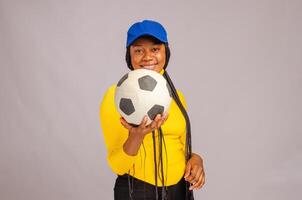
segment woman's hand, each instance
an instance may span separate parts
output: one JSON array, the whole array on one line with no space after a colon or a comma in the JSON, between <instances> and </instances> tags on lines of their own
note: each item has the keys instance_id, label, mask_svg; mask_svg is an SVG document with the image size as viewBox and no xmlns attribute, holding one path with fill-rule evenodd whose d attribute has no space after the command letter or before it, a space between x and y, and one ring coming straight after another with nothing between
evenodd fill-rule
<instances>
[{"instance_id":1,"label":"woman's hand","mask_svg":"<svg viewBox=\"0 0 302 200\"><path fill-rule=\"evenodd\" d=\"M147 134L158 128L166 121L168 117L168 113L165 113L161 116L159 113L152 122L148 125L147 124L147 116L144 117L141 123L138 127L135 127L126 122L127 121L123 118L120 119L121 123L125 128L129 130L129 135L123 146L123 149L125 153L131 156L135 156L136 155L145 136Z\"/></svg>"},{"instance_id":2,"label":"woman's hand","mask_svg":"<svg viewBox=\"0 0 302 200\"><path fill-rule=\"evenodd\" d=\"M154 120L148 125L146 125L147 123L147 116L144 116L144 117L141 123L138 127L135 127L131 125L123 118L120 119L122 125L127 129L128 129L130 134L141 135L139 136L144 136L149 133L158 128L167 120L168 116L169 115L165 112L163 115L157 114Z\"/></svg>"},{"instance_id":3,"label":"woman's hand","mask_svg":"<svg viewBox=\"0 0 302 200\"><path fill-rule=\"evenodd\" d=\"M190 190L197 189L199 189L204 185L205 181L205 174L203 165L203 161L201 157L197 154L192 153L192 155L190 159L188 160L184 176L185 180L191 183Z\"/></svg>"}]
</instances>

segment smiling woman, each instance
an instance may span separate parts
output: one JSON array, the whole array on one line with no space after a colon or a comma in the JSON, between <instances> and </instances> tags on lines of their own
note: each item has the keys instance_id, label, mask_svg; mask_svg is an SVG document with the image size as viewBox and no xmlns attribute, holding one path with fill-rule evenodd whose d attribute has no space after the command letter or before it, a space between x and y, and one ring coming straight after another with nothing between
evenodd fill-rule
<instances>
[{"instance_id":1,"label":"smiling woman","mask_svg":"<svg viewBox=\"0 0 302 200\"><path fill-rule=\"evenodd\" d=\"M156 71L156 72L160 72L163 68L165 64L166 60L165 45L158 40L150 36L143 36L135 41L130 47L131 61L133 68L136 69L143 68Z\"/></svg>"},{"instance_id":2,"label":"smiling woman","mask_svg":"<svg viewBox=\"0 0 302 200\"><path fill-rule=\"evenodd\" d=\"M167 113L158 114L152 122L147 125L147 120L146 115L142 120L140 126L133 126L120 116L114 104L114 94L116 89L116 85L111 86L105 94L101 105L100 116L105 141L108 152L108 162L113 171L118 175L115 183L114 192L114 200L141 200L145 199L150 200L166 199L171 200L190 200L194 199L192 190L201 188L205 181L205 174L203 168L203 160L198 154L192 153L190 122L186 109L186 104L182 93L176 89L166 70L170 56L170 50L168 44L167 34L164 28L159 22L145 20L134 24L129 29L127 34L126 55L126 59L127 65L130 70L136 70L142 68L155 71L161 74L166 79L172 94L173 99L169 111L169 118Z\"/></svg>"}]
</instances>

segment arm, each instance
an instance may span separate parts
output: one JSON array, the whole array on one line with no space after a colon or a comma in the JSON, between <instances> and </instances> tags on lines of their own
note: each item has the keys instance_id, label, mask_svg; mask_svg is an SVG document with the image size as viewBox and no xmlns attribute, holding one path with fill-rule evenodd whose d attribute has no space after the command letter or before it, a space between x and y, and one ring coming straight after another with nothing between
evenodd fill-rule
<instances>
[{"instance_id":1,"label":"arm","mask_svg":"<svg viewBox=\"0 0 302 200\"><path fill-rule=\"evenodd\" d=\"M106 93L101 104L100 114L101 124L106 145L108 153L108 162L112 170L116 173L121 175L127 173L134 163L137 154L145 135L151 132L163 124L167 118L166 114L162 116L158 115L155 119L150 125L146 126L147 119L143 120L139 127L134 127L130 125L122 118L120 116L115 107L114 100L114 95L115 87L111 87Z\"/></svg>"},{"instance_id":2,"label":"arm","mask_svg":"<svg viewBox=\"0 0 302 200\"><path fill-rule=\"evenodd\" d=\"M125 153L123 149L123 145L127 139L128 135L128 131L120 123L120 116L118 112L115 107L114 98L115 86L111 86L106 92L103 98L100 108L100 118L101 126L107 151L107 157L108 163L112 170L117 174L122 175L126 173L131 169L133 165L135 160L135 156L132 156Z\"/></svg>"},{"instance_id":3,"label":"arm","mask_svg":"<svg viewBox=\"0 0 302 200\"><path fill-rule=\"evenodd\" d=\"M151 124L147 125L146 126L147 120L147 116L144 117L141 123L138 127L134 127L127 123L125 119L121 118L121 124L129 131L129 135L126 141L123 146L124 151L129 155L136 155L145 136L147 134L151 132L155 129L160 127L166 120L168 116L166 112L161 116L159 113L156 117L152 122Z\"/></svg>"}]
</instances>

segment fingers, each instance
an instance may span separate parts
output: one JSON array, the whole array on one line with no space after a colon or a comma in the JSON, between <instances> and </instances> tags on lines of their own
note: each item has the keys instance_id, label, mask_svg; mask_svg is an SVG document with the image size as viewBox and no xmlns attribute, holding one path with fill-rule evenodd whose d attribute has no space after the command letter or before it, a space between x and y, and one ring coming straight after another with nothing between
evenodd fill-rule
<instances>
[{"instance_id":1,"label":"fingers","mask_svg":"<svg viewBox=\"0 0 302 200\"><path fill-rule=\"evenodd\" d=\"M159 124L161 120L161 118L162 118L160 114L157 114L155 118L151 124L150 126L154 129L155 128L159 128Z\"/></svg>"},{"instance_id":2,"label":"fingers","mask_svg":"<svg viewBox=\"0 0 302 200\"><path fill-rule=\"evenodd\" d=\"M192 185L191 185L189 189L191 190L195 189L200 186L203 178L204 173L203 172L202 168L199 168L196 174L191 182Z\"/></svg>"},{"instance_id":3,"label":"fingers","mask_svg":"<svg viewBox=\"0 0 302 200\"><path fill-rule=\"evenodd\" d=\"M166 111L165 113L163 113L161 121L161 125L160 123L161 126L167 119L169 115Z\"/></svg>"},{"instance_id":4,"label":"fingers","mask_svg":"<svg viewBox=\"0 0 302 200\"><path fill-rule=\"evenodd\" d=\"M198 174L199 176L201 172L201 168L197 165L194 165L191 169L189 174L190 175L185 178L186 180L187 181L193 184L197 182L199 177Z\"/></svg>"},{"instance_id":5,"label":"fingers","mask_svg":"<svg viewBox=\"0 0 302 200\"><path fill-rule=\"evenodd\" d=\"M161 114L163 115L157 114L155 118L151 124L150 127L151 125L152 129L158 128L166 121L168 117L168 113L166 111L165 113Z\"/></svg>"},{"instance_id":6,"label":"fingers","mask_svg":"<svg viewBox=\"0 0 302 200\"><path fill-rule=\"evenodd\" d=\"M203 168L196 165L191 169L189 175L185 176L185 180L191 183L192 184L189 189L191 190L195 189L199 189L204 185L205 181L205 174Z\"/></svg>"},{"instance_id":7,"label":"fingers","mask_svg":"<svg viewBox=\"0 0 302 200\"><path fill-rule=\"evenodd\" d=\"M160 114L156 115L155 119L151 122L152 123L148 125L145 130L146 132L147 133L152 132L156 127L157 129L157 124L160 119L160 115L158 115Z\"/></svg>"},{"instance_id":8,"label":"fingers","mask_svg":"<svg viewBox=\"0 0 302 200\"><path fill-rule=\"evenodd\" d=\"M129 124L126 122L126 120L122 117L121 116L120 121L121 123L126 129L131 130L133 127Z\"/></svg>"},{"instance_id":9,"label":"fingers","mask_svg":"<svg viewBox=\"0 0 302 200\"><path fill-rule=\"evenodd\" d=\"M138 127L134 127L127 122L122 116L120 119L121 123L124 127L130 131L131 130L134 128L136 129L139 128L141 133L145 134L151 132L155 129L160 127L167 119L168 117L168 113L166 112L161 115L162 114L157 114L154 120L147 126L148 118L147 116L144 116L139 126Z\"/></svg>"},{"instance_id":10,"label":"fingers","mask_svg":"<svg viewBox=\"0 0 302 200\"><path fill-rule=\"evenodd\" d=\"M187 165L185 171L184 177L186 181L187 181L192 184L191 185L189 189L191 190L195 189L199 189L204 185L205 181L205 175L204 171L203 166L197 164L191 165L193 164L189 161L188 160Z\"/></svg>"},{"instance_id":11,"label":"fingers","mask_svg":"<svg viewBox=\"0 0 302 200\"><path fill-rule=\"evenodd\" d=\"M191 167L191 165L189 161L186 166L184 178L187 180L186 178L190 175Z\"/></svg>"},{"instance_id":12,"label":"fingers","mask_svg":"<svg viewBox=\"0 0 302 200\"><path fill-rule=\"evenodd\" d=\"M204 170L202 174L203 175L201 175L199 183L196 183L195 187L196 189L200 189L205 183L205 175Z\"/></svg>"},{"instance_id":13,"label":"fingers","mask_svg":"<svg viewBox=\"0 0 302 200\"><path fill-rule=\"evenodd\" d=\"M199 177L198 181L192 185L191 185L189 189L191 190L195 189L199 189L204 185L205 181L205 174L203 170L201 174Z\"/></svg>"},{"instance_id":14,"label":"fingers","mask_svg":"<svg viewBox=\"0 0 302 200\"><path fill-rule=\"evenodd\" d=\"M148 120L148 117L146 116L144 116L139 126L141 128L145 128Z\"/></svg>"}]
</instances>

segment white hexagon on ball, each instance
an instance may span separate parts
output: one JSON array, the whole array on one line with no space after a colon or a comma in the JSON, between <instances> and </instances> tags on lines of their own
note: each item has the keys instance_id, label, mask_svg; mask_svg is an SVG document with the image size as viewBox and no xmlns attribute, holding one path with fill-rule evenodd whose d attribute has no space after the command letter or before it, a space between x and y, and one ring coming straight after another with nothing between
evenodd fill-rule
<instances>
[{"instance_id":1,"label":"white hexagon on ball","mask_svg":"<svg viewBox=\"0 0 302 200\"><path fill-rule=\"evenodd\" d=\"M165 78L160 74L154 71L145 69L138 69L129 72L122 77L117 84L115 92L115 104L118 111L125 120L129 123L135 125L139 125L146 114L148 116L148 120L147 124L150 124L156 115L168 111L171 103L172 97L170 88L167 83Z\"/></svg>"}]
</instances>

